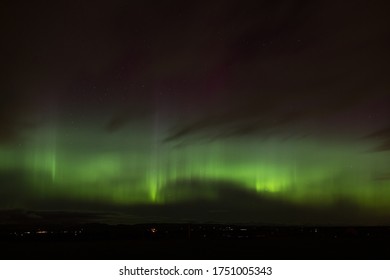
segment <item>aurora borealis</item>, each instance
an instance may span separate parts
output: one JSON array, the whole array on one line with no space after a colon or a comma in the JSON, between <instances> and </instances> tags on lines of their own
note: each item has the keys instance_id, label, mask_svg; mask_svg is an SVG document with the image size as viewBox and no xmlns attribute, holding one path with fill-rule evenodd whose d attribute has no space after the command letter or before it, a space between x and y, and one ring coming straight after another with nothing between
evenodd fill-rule
<instances>
[{"instance_id":1,"label":"aurora borealis","mask_svg":"<svg viewBox=\"0 0 390 280\"><path fill-rule=\"evenodd\" d=\"M17 209L34 219L44 219L35 213L106 213L104 221L128 223L153 221L240 222L298 224L390 224L390 159L389 154L390 98L388 39L390 23L384 8L384 1L355 1L351 4L322 1L285 1L231 1L193 2L168 1L163 3L123 1L98 1L88 4L55 3L50 6L31 3L21 7L6 5L4 17L7 73L1 82L0 127L0 208L4 222L12 221L6 212Z\"/></svg>"}]
</instances>

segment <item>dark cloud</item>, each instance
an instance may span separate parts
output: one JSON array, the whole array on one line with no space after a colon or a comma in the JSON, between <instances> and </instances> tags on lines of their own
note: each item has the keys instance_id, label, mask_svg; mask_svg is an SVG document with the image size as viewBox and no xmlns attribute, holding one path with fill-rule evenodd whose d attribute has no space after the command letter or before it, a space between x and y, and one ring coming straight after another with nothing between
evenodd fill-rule
<instances>
[{"instance_id":1,"label":"dark cloud","mask_svg":"<svg viewBox=\"0 0 390 280\"><path fill-rule=\"evenodd\" d=\"M377 181L385 181L390 180L390 173L382 173L384 174L380 174L374 177L373 179Z\"/></svg>"},{"instance_id":2,"label":"dark cloud","mask_svg":"<svg viewBox=\"0 0 390 280\"><path fill-rule=\"evenodd\" d=\"M372 133L367 136L367 138L380 138L378 139L385 138L390 138L390 127L388 127Z\"/></svg>"},{"instance_id":3,"label":"dark cloud","mask_svg":"<svg viewBox=\"0 0 390 280\"><path fill-rule=\"evenodd\" d=\"M248 103L224 112L217 113L215 112L208 116L189 124L185 124L174 129L164 140L166 142L177 141L187 137L202 134L211 139L215 139L235 136L266 135L277 133L278 134L291 134L290 127L294 125L312 121L320 122L320 120L349 110L358 104L362 104L368 98L363 95L350 96L348 95L339 97L333 96L331 101L319 95L314 99L306 98L304 105L300 104L302 96L285 96L283 99L277 96L267 99L260 95L257 99L247 100ZM304 126L294 132L304 136L311 128L307 126ZM322 121L324 126L331 126L331 124ZM243 103L242 99L236 103Z\"/></svg>"},{"instance_id":4,"label":"dark cloud","mask_svg":"<svg viewBox=\"0 0 390 280\"><path fill-rule=\"evenodd\" d=\"M390 150L390 139L385 141L384 142L375 148L374 149L373 151L377 152L388 151Z\"/></svg>"},{"instance_id":5,"label":"dark cloud","mask_svg":"<svg viewBox=\"0 0 390 280\"><path fill-rule=\"evenodd\" d=\"M370 134L365 137L367 139L373 139L379 141L381 141L382 142L370 151L377 152L381 152L390 150L390 127L388 127L374 132Z\"/></svg>"}]
</instances>

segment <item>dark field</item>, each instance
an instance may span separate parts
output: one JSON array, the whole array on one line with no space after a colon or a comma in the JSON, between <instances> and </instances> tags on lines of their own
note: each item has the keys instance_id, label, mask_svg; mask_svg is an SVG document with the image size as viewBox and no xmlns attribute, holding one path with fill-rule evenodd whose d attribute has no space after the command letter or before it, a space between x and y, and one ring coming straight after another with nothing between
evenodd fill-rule
<instances>
[{"instance_id":1,"label":"dark field","mask_svg":"<svg viewBox=\"0 0 390 280\"><path fill-rule=\"evenodd\" d=\"M156 225L116 226L98 225L87 225L67 228L53 227L44 230L40 229L28 230L19 228L3 227L1 231L0 252L1 259L389 259L390 229L386 227L273 227L225 225L196 225L158 224Z\"/></svg>"}]
</instances>

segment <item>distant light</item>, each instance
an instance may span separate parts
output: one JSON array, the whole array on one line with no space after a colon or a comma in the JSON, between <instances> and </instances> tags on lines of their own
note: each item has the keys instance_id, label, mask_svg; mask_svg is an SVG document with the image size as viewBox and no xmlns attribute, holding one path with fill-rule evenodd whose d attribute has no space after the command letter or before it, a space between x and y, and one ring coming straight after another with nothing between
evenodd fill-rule
<instances>
[{"instance_id":1,"label":"distant light","mask_svg":"<svg viewBox=\"0 0 390 280\"><path fill-rule=\"evenodd\" d=\"M152 228L149 230L153 233L156 233L157 231L157 229L156 228Z\"/></svg>"},{"instance_id":2,"label":"distant light","mask_svg":"<svg viewBox=\"0 0 390 280\"><path fill-rule=\"evenodd\" d=\"M48 232L44 230L40 230L35 233L39 234L47 234Z\"/></svg>"}]
</instances>

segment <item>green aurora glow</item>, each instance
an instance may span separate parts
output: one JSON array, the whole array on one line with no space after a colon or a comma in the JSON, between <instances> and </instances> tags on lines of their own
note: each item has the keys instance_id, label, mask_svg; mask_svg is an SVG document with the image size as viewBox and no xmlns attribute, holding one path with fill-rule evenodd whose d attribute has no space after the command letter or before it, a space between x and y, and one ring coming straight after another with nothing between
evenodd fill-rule
<instances>
[{"instance_id":1,"label":"green aurora glow","mask_svg":"<svg viewBox=\"0 0 390 280\"><path fill-rule=\"evenodd\" d=\"M205 143L195 143L182 147L177 147L157 141L153 141L153 135L140 128L134 127L117 135L103 134L97 128L71 133L71 129L54 129L52 124L30 134L32 141L21 146L0 149L0 168L3 173L12 170L22 170L29 185L28 196L49 199L62 198L101 202L118 205L157 204L166 204L185 201L197 198L211 201L218 200L218 192L213 184L201 189L183 187L182 190L172 189L171 184L184 184L192 180L200 180L204 182L222 181L231 182L255 195L275 198L295 204L324 206L331 205L340 200L347 200L371 211L390 211L390 180L377 180L376 175L385 172L390 160L384 153L366 153L370 143L358 142L354 145L340 141L338 143L312 138L284 141L277 138L236 140L222 140ZM24 207L15 203L11 206Z\"/></svg>"}]
</instances>

